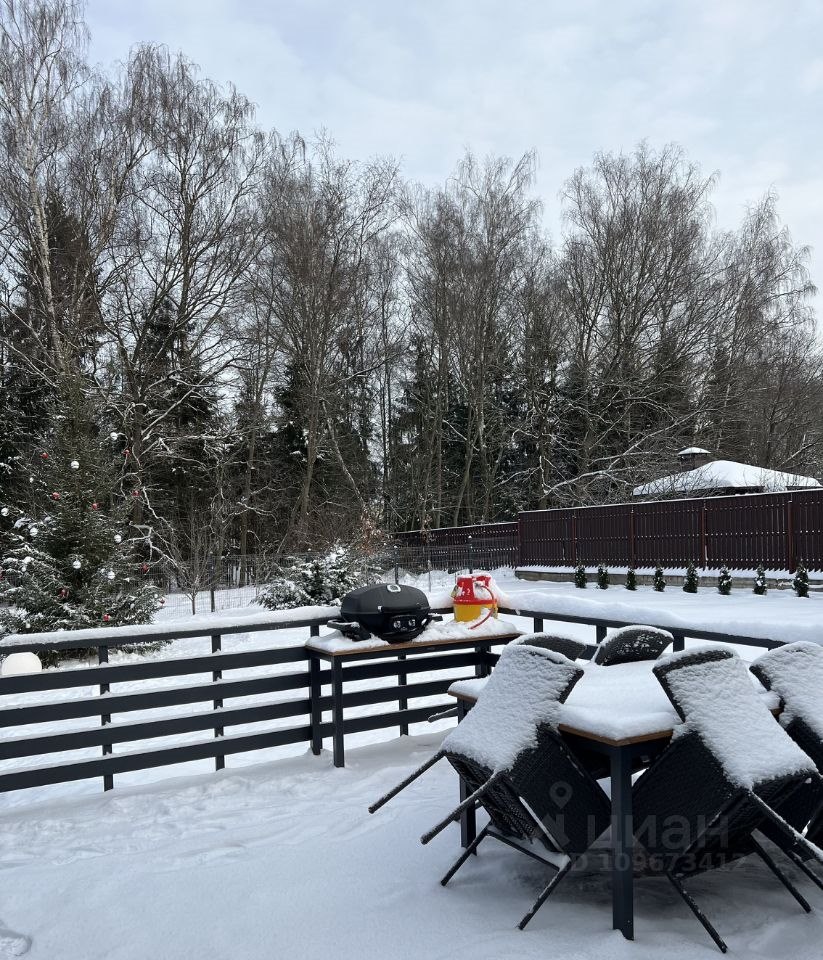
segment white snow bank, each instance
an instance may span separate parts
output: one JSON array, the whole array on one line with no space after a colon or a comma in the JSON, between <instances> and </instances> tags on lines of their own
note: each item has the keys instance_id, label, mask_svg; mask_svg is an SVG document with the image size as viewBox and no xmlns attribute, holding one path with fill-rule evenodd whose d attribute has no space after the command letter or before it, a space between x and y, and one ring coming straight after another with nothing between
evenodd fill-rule
<instances>
[{"instance_id":1,"label":"white snow bank","mask_svg":"<svg viewBox=\"0 0 823 960\"><path fill-rule=\"evenodd\" d=\"M815 772L815 765L778 724L752 686L752 677L743 661L735 654L730 654L723 659L684 665L667 672L666 681L686 717L682 732L696 732L716 757L731 781L742 787L750 789L756 784L778 777ZM660 666L686 658L698 652L699 648L673 654L659 661Z\"/></svg>"},{"instance_id":2,"label":"white snow bank","mask_svg":"<svg viewBox=\"0 0 823 960\"><path fill-rule=\"evenodd\" d=\"M580 670L575 664L560 655L542 648L514 644L505 647L491 676L479 695L476 705L463 721L447 735L443 742L444 749L466 755L494 772L509 769L522 751L536 745L538 725L545 724L556 727L559 719L560 707L559 699Z\"/></svg>"},{"instance_id":3,"label":"white snow bank","mask_svg":"<svg viewBox=\"0 0 823 960\"><path fill-rule=\"evenodd\" d=\"M784 709L780 717L781 724L787 726L795 718L802 719L823 739L823 647L815 643L799 642L774 649L758 658L753 665L763 671L771 688L783 701Z\"/></svg>"},{"instance_id":4,"label":"white snow bank","mask_svg":"<svg viewBox=\"0 0 823 960\"><path fill-rule=\"evenodd\" d=\"M204 635L224 632L228 629L260 629L297 620L329 618L339 615L339 607L329 606L305 606L293 609L276 611L260 610L249 613L239 613L235 611L223 611L218 614L203 614L172 620L165 620L160 624L154 623L132 626L51 631L47 632L7 635L0 640L0 652L3 646L38 643L49 644L68 641L77 645L91 647L105 645L120 637L136 638L166 634L170 637Z\"/></svg>"}]
</instances>

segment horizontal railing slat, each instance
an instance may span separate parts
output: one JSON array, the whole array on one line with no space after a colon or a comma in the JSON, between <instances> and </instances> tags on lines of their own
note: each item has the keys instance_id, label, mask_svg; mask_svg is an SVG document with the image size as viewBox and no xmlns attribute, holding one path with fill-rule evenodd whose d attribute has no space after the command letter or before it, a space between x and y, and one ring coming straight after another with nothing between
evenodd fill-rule
<instances>
[{"instance_id":1,"label":"horizontal railing slat","mask_svg":"<svg viewBox=\"0 0 823 960\"><path fill-rule=\"evenodd\" d=\"M385 687L373 689L343 693L343 707L361 706L378 703L421 697L433 696L446 691L456 678L450 677L437 680L399 686Z\"/></svg>"},{"instance_id":2,"label":"horizontal railing slat","mask_svg":"<svg viewBox=\"0 0 823 960\"><path fill-rule=\"evenodd\" d=\"M432 714L454 707L454 699L447 702L437 702L421 707L404 710L398 710L391 713L379 714L345 719L343 725L345 733L356 733L396 726L402 723L426 722Z\"/></svg>"},{"instance_id":3,"label":"horizontal railing slat","mask_svg":"<svg viewBox=\"0 0 823 960\"><path fill-rule=\"evenodd\" d=\"M66 670L49 670L42 673L0 678L0 695L33 692L51 689L62 689L80 686L129 682L195 674L296 662L308 662L308 655L303 646L284 648L274 648L222 653L192 657L148 661L124 664L106 664L92 667Z\"/></svg>"},{"instance_id":4,"label":"horizontal railing slat","mask_svg":"<svg viewBox=\"0 0 823 960\"><path fill-rule=\"evenodd\" d=\"M12 740L0 741L0 760L64 752L109 744L131 742L243 724L283 719L310 713L311 701L307 698L257 706L204 711L200 713L129 724L111 724L101 727Z\"/></svg>"},{"instance_id":5,"label":"horizontal railing slat","mask_svg":"<svg viewBox=\"0 0 823 960\"><path fill-rule=\"evenodd\" d=\"M92 716L107 715L208 701L286 691L309 686L309 673L305 672L241 680L219 681L188 686L148 691L144 693L108 694L98 697L0 709L0 727Z\"/></svg>"},{"instance_id":6,"label":"horizontal railing slat","mask_svg":"<svg viewBox=\"0 0 823 960\"><path fill-rule=\"evenodd\" d=\"M297 728L218 738L152 750L123 754L110 754L100 758L56 764L51 766L17 770L0 774L0 792L116 774L252 751L310 740L311 730L309 724Z\"/></svg>"}]
</instances>

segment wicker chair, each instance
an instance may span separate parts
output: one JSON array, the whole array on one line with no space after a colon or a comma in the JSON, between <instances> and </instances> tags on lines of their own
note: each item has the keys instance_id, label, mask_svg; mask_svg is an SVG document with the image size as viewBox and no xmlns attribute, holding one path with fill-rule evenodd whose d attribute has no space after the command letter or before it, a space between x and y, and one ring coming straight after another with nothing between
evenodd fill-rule
<instances>
[{"instance_id":1,"label":"wicker chair","mask_svg":"<svg viewBox=\"0 0 823 960\"><path fill-rule=\"evenodd\" d=\"M777 693L784 707L780 720L787 733L814 762L819 773L823 773L823 647L813 642L798 642L777 647L758 658L749 668L765 687ZM784 819L816 845L823 846L823 786L817 782L810 782L798 790L779 811ZM801 870L823 889L823 881L808 869L802 852L788 848L787 852ZM774 831L770 828L763 831L773 840Z\"/></svg>"},{"instance_id":2,"label":"wicker chair","mask_svg":"<svg viewBox=\"0 0 823 960\"><path fill-rule=\"evenodd\" d=\"M728 650L704 649L670 655L653 669L684 723L668 747L639 779L632 791L637 838L651 854L650 864L663 872L723 953L727 946L684 887L685 878L751 854L757 854L806 911L811 908L752 834L764 825L772 825L781 848L799 845L810 855L823 857L821 852L806 842L776 812L810 777L819 778L813 764L778 725L753 688L743 661Z\"/></svg>"},{"instance_id":3,"label":"wicker chair","mask_svg":"<svg viewBox=\"0 0 823 960\"><path fill-rule=\"evenodd\" d=\"M604 792L570 752L556 730L560 705L584 672L557 652L522 644L507 644L490 678L469 715L443 740L442 750L368 809L373 813L445 756L467 785L469 796L421 839L425 845L466 809L483 806L490 820L440 881L445 886L485 838L492 837L552 867L556 872L519 925L522 930L570 869L610 823L610 804Z\"/></svg>"},{"instance_id":4,"label":"wicker chair","mask_svg":"<svg viewBox=\"0 0 823 960\"><path fill-rule=\"evenodd\" d=\"M618 629L609 634L598 646L593 657L593 662L603 666L608 666L632 662L656 660L673 641L672 635L666 631L654 627L633 625Z\"/></svg>"},{"instance_id":5,"label":"wicker chair","mask_svg":"<svg viewBox=\"0 0 823 960\"><path fill-rule=\"evenodd\" d=\"M588 648L586 643L575 638L554 633L538 632L524 635L512 642L518 644L538 647L559 653L573 661L580 659L586 652Z\"/></svg>"}]
</instances>

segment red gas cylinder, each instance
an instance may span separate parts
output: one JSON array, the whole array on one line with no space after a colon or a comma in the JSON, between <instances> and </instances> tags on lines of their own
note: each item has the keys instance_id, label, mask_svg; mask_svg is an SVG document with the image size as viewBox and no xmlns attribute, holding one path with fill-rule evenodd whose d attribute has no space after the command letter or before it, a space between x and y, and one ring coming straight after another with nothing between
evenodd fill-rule
<instances>
[{"instance_id":1,"label":"red gas cylinder","mask_svg":"<svg viewBox=\"0 0 823 960\"><path fill-rule=\"evenodd\" d=\"M480 617L484 610L490 611L493 616L497 617L497 595L493 585L492 577L488 574L479 573L477 574L459 575L451 595L454 603L454 615L456 621L466 622L474 620Z\"/></svg>"}]
</instances>

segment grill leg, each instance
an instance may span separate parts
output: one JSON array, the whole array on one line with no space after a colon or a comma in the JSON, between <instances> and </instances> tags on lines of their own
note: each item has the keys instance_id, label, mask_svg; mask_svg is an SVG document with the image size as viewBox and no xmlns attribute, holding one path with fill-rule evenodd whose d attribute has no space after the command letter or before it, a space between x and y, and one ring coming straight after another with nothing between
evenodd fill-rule
<instances>
[{"instance_id":1,"label":"grill leg","mask_svg":"<svg viewBox=\"0 0 823 960\"><path fill-rule=\"evenodd\" d=\"M476 853L476 849L488 833L488 826L486 826L470 843L458 859L440 881L442 886L446 886L450 880L471 855Z\"/></svg>"},{"instance_id":2,"label":"grill leg","mask_svg":"<svg viewBox=\"0 0 823 960\"><path fill-rule=\"evenodd\" d=\"M678 879L668 872L666 874L670 881L696 918L701 924L723 954L727 952L727 946L714 927L705 916L689 893L685 889L679 879Z\"/></svg>"}]
</instances>

